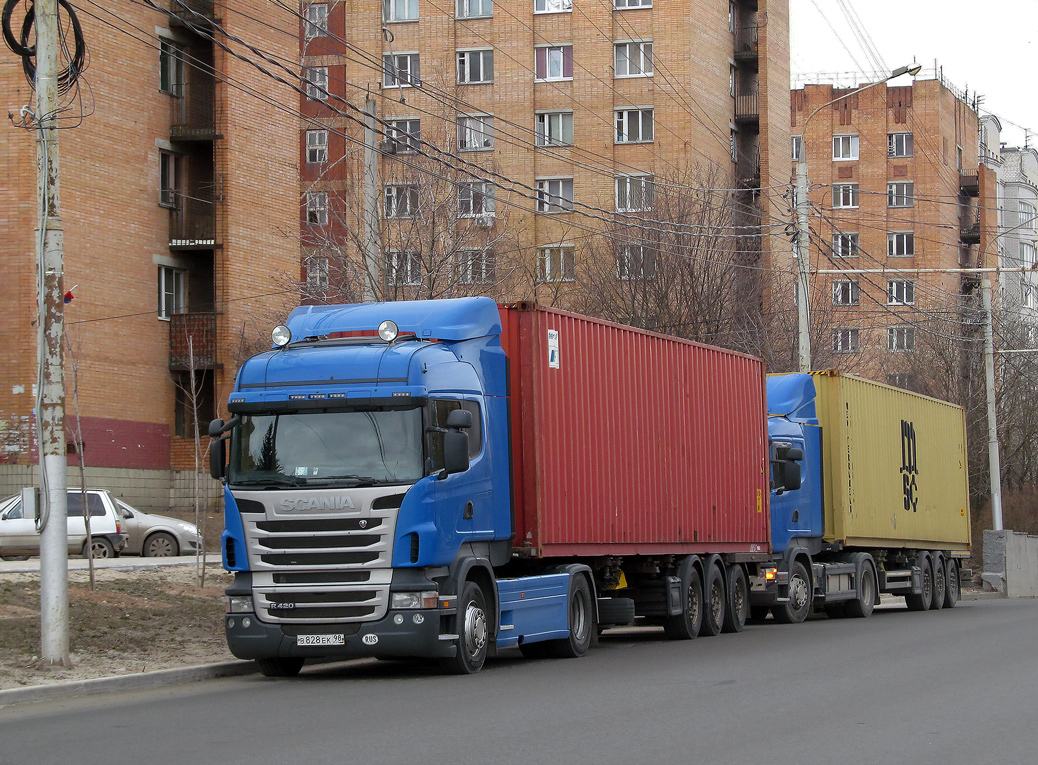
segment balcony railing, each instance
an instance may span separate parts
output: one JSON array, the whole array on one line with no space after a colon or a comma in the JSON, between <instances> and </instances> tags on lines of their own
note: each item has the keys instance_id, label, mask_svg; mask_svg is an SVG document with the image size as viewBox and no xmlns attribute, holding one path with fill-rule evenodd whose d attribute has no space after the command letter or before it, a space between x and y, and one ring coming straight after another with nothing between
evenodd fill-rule
<instances>
[{"instance_id":1,"label":"balcony railing","mask_svg":"<svg viewBox=\"0 0 1038 765\"><path fill-rule=\"evenodd\" d=\"M738 122L750 122L759 120L758 92L754 92L745 94L738 94L735 98L735 120Z\"/></svg>"},{"instance_id":2,"label":"balcony railing","mask_svg":"<svg viewBox=\"0 0 1038 765\"><path fill-rule=\"evenodd\" d=\"M757 59L758 55L758 26L740 27L736 33L734 55L736 60L740 61Z\"/></svg>"},{"instance_id":3,"label":"balcony railing","mask_svg":"<svg viewBox=\"0 0 1038 765\"><path fill-rule=\"evenodd\" d=\"M212 77L202 72L193 73L193 81L178 88L178 92L171 100L171 119L170 136L171 140L212 140L216 139L215 81Z\"/></svg>"},{"instance_id":4,"label":"balcony railing","mask_svg":"<svg viewBox=\"0 0 1038 765\"><path fill-rule=\"evenodd\" d=\"M967 214L968 217L962 223L960 229L960 242L970 245L979 244L981 237L980 209L973 214Z\"/></svg>"},{"instance_id":5,"label":"balcony railing","mask_svg":"<svg viewBox=\"0 0 1038 765\"><path fill-rule=\"evenodd\" d=\"M969 197L979 197L979 171L975 171L959 170L959 177L960 192Z\"/></svg>"},{"instance_id":6,"label":"balcony railing","mask_svg":"<svg viewBox=\"0 0 1038 765\"><path fill-rule=\"evenodd\" d=\"M173 314L170 318L170 347L169 366L171 370L189 370L192 366L197 370L217 368L216 313L209 313L191 313Z\"/></svg>"},{"instance_id":7,"label":"balcony railing","mask_svg":"<svg viewBox=\"0 0 1038 765\"><path fill-rule=\"evenodd\" d=\"M216 246L215 235L216 228L214 204L210 201L176 193L177 206L170 210L170 226L169 245L171 249L211 249Z\"/></svg>"},{"instance_id":8,"label":"balcony railing","mask_svg":"<svg viewBox=\"0 0 1038 765\"><path fill-rule=\"evenodd\" d=\"M174 0L171 4L171 14L176 18L182 19L191 22L199 21L199 17L212 21L216 19L214 0Z\"/></svg>"}]
</instances>

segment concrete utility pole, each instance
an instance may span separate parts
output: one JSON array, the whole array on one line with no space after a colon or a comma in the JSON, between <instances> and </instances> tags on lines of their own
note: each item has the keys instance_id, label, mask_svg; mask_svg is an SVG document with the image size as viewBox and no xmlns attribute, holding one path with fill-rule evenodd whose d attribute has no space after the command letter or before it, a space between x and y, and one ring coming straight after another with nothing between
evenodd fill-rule
<instances>
[{"instance_id":1,"label":"concrete utility pole","mask_svg":"<svg viewBox=\"0 0 1038 765\"><path fill-rule=\"evenodd\" d=\"M809 204L808 196L809 190L806 150L807 127L810 120L824 108L845 99L905 74L916 75L921 69L921 65L901 66L892 71L890 75L882 80L869 84L842 95L816 108L807 118L801 127L796 180L796 199L797 229L795 253L798 267L798 292L797 297L798 319L798 355L800 372L811 372L810 311L809 280L810 259Z\"/></svg>"},{"instance_id":2,"label":"concrete utility pole","mask_svg":"<svg viewBox=\"0 0 1038 765\"><path fill-rule=\"evenodd\" d=\"M39 196L38 265L42 278L38 280L39 327L38 338L39 389L37 399L37 419L41 484L41 615L42 659L50 664L70 665L68 583L65 410L63 354L63 230L60 216L58 131L56 125L59 106L59 29L57 0L36 0L34 7L36 34L36 106L38 142L38 190Z\"/></svg>"},{"instance_id":3,"label":"concrete utility pole","mask_svg":"<svg viewBox=\"0 0 1038 765\"><path fill-rule=\"evenodd\" d=\"M994 370L994 352L991 280L985 275L982 281L982 302L985 315L984 336L985 387L986 395L989 463L991 500L994 530L1003 530L1000 455L997 433L997 421Z\"/></svg>"},{"instance_id":4,"label":"concrete utility pole","mask_svg":"<svg viewBox=\"0 0 1038 765\"><path fill-rule=\"evenodd\" d=\"M373 302L375 298L374 286L378 283L379 275L378 250L378 187L377 168L378 154L376 145L378 136L376 129L376 101L372 98L367 98L365 102L364 159L364 261L365 267L364 290L363 302Z\"/></svg>"}]
</instances>

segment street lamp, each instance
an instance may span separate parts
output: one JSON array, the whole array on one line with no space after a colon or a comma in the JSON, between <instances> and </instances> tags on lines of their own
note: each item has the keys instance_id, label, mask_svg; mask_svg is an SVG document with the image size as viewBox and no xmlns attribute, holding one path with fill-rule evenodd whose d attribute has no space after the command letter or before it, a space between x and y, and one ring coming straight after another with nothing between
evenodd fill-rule
<instances>
[{"instance_id":1,"label":"street lamp","mask_svg":"<svg viewBox=\"0 0 1038 765\"><path fill-rule=\"evenodd\" d=\"M801 138L798 151L796 198L797 221L796 254L798 265L798 340L799 372L811 372L809 284L809 266L808 173L805 147L808 123L822 109L848 97L885 83L904 74L916 75L921 69L921 65L901 66L894 70L884 79L864 86L840 96L816 108L807 118L801 127Z\"/></svg>"}]
</instances>

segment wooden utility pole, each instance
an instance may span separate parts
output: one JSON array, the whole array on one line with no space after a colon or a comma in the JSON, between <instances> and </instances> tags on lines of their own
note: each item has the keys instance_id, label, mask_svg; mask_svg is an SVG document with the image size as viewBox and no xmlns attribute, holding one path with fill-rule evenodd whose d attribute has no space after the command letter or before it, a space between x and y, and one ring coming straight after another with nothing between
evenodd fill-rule
<instances>
[{"instance_id":1,"label":"wooden utility pole","mask_svg":"<svg viewBox=\"0 0 1038 765\"><path fill-rule=\"evenodd\" d=\"M36 114L37 120L39 217L38 238L38 378L37 419L41 490L41 657L46 663L70 666L69 631L65 410L63 352L63 235L59 199L59 157L57 119L59 108L59 29L57 0L36 0L34 5L36 36Z\"/></svg>"}]
</instances>

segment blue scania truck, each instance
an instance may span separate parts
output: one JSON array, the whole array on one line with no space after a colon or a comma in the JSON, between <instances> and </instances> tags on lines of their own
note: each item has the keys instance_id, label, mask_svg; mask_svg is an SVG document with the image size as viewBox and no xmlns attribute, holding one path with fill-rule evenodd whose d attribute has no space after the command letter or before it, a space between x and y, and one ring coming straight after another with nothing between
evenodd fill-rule
<instances>
[{"instance_id":1,"label":"blue scania truck","mask_svg":"<svg viewBox=\"0 0 1038 765\"><path fill-rule=\"evenodd\" d=\"M297 308L274 334L274 347L245 361L226 404L231 417L212 421L211 474L224 482L223 563L235 578L226 591L225 635L234 656L256 660L267 676L295 675L307 658L416 657L438 658L453 673L476 673L492 650L517 646L527 656L581 657L601 629L633 622L657 625L673 640L740 631L748 620L803 621L814 608L835 616L868 616L882 591L905 595L910 608L955 605L957 563L969 550L962 409L838 373L767 377L760 359L529 304L498 305L486 298L461 299Z\"/></svg>"}]
</instances>

